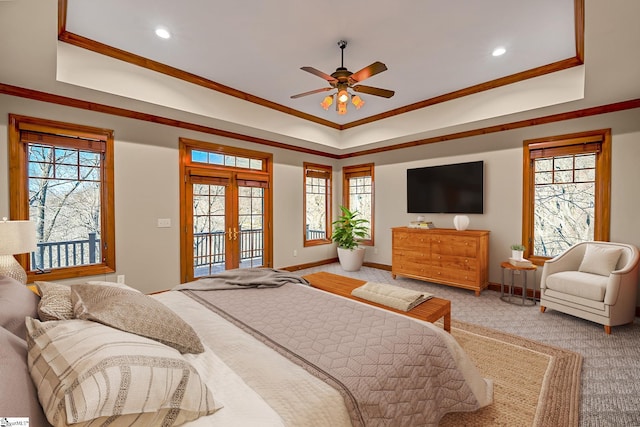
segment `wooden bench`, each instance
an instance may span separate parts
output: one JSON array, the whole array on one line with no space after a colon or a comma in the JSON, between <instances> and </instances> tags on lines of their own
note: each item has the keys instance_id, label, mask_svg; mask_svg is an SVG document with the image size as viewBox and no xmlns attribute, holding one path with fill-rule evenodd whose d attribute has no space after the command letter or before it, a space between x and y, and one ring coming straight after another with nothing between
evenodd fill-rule
<instances>
[{"instance_id":1,"label":"wooden bench","mask_svg":"<svg viewBox=\"0 0 640 427\"><path fill-rule=\"evenodd\" d=\"M303 276L313 287L338 295L375 306L404 315L433 323L443 317L444 329L450 333L451 313L451 301L440 298L434 297L422 303L408 312L399 310L360 298L351 295L352 290L366 283L366 281L343 276L326 272L318 272Z\"/></svg>"}]
</instances>

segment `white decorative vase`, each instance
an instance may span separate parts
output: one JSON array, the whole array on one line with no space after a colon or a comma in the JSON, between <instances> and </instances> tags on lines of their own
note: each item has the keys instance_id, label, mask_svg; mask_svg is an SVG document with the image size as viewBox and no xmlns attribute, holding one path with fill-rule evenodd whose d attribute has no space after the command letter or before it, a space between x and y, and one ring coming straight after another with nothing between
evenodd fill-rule
<instances>
[{"instance_id":1,"label":"white decorative vase","mask_svg":"<svg viewBox=\"0 0 640 427\"><path fill-rule=\"evenodd\" d=\"M456 229L457 230L461 231L466 230L469 224L469 217L465 215L455 215L453 221L454 225Z\"/></svg>"},{"instance_id":2,"label":"white decorative vase","mask_svg":"<svg viewBox=\"0 0 640 427\"><path fill-rule=\"evenodd\" d=\"M340 263L341 267L344 271L356 271L360 270L364 260L365 252L366 247L360 247L353 249L346 249L338 247L337 250Z\"/></svg>"},{"instance_id":3,"label":"white decorative vase","mask_svg":"<svg viewBox=\"0 0 640 427\"><path fill-rule=\"evenodd\" d=\"M523 258L523 252L525 251L516 250L512 250L512 258L515 260L522 260Z\"/></svg>"}]
</instances>

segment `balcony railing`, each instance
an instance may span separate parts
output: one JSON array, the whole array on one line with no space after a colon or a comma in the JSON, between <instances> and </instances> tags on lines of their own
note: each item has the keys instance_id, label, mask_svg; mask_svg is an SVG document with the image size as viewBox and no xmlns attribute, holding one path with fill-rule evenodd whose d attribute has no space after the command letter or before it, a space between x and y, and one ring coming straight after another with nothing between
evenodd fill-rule
<instances>
[{"instance_id":1,"label":"balcony railing","mask_svg":"<svg viewBox=\"0 0 640 427\"><path fill-rule=\"evenodd\" d=\"M326 232L323 230L312 230L307 228L306 233L306 240L321 240L326 238Z\"/></svg>"},{"instance_id":2,"label":"balcony railing","mask_svg":"<svg viewBox=\"0 0 640 427\"><path fill-rule=\"evenodd\" d=\"M48 270L56 268L69 267L94 264L101 262L101 242L96 233L88 233L88 239L82 240L51 242L44 242L38 243L36 251L31 253L31 268L34 270Z\"/></svg>"},{"instance_id":3,"label":"balcony railing","mask_svg":"<svg viewBox=\"0 0 640 427\"><path fill-rule=\"evenodd\" d=\"M223 230L218 232L198 233L194 233L194 263L195 267L216 264L224 264L225 260L225 242L226 234ZM263 255L263 248L264 246L262 229L254 229L252 230L242 230L239 232L240 246L240 258L241 262L246 260L257 259L261 259Z\"/></svg>"}]
</instances>

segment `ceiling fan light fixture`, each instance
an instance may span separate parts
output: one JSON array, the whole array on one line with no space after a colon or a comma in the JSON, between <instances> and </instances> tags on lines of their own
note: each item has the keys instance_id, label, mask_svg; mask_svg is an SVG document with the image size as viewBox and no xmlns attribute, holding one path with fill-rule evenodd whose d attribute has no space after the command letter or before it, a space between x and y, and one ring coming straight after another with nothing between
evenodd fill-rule
<instances>
[{"instance_id":1,"label":"ceiling fan light fixture","mask_svg":"<svg viewBox=\"0 0 640 427\"><path fill-rule=\"evenodd\" d=\"M326 111L334 102L337 114L343 115L347 113L347 108L350 98L354 108L359 109L365 104L364 100L354 93L349 92L349 90L386 98L390 98L394 95L395 91L359 84L363 81L388 69L384 63L377 61L353 73L344 67L344 49L348 43L343 40L339 40L338 45L341 50L341 66L337 68L335 72L329 75L321 71L309 66L300 67L302 70L319 77L323 79L329 83L329 87L320 88L290 96L293 99L328 91L335 89L338 91L334 95L325 97L320 104Z\"/></svg>"},{"instance_id":2,"label":"ceiling fan light fixture","mask_svg":"<svg viewBox=\"0 0 640 427\"><path fill-rule=\"evenodd\" d=\"M333 103L333 97L331 94L330 96L326 96L323 100L320 105L322 106L324 110L328 110L328 109Z\"/></svg>"},{"instance_id":3,"label":"ceiling fan light fixture","mask_svg":"<svg viewBox=\"0 0 640 427\"><path fill-rule=\"evenodd\" d=\"M360 109L365 103L365 102L362 98L357 95L356 95L352 97L352 104L357 108L355 109Z\"/></svg>"},{"instance_id":4,"label":"ceiling fan light fixture","mask_svg":"<svg viewBox=\"0 0 640 427\"><path fill-rule=\"evenodd\" d=\"M337 95L337 99L339 103L344 103L348 102L349 98L349 94L348 93L345 89L341 89L338 93Z\"/></svg>"}]
</instances>

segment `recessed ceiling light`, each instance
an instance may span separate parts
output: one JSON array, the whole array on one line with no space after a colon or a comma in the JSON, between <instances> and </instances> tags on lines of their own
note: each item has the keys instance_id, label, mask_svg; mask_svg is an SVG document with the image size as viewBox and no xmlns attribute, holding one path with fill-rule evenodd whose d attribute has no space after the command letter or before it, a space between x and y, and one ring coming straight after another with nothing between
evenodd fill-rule
<instances>
[{"instance_id":1,"label":"recessed ceiling light","mask_svg":"<svg viewBox=\"0 0 640 427\"><path fill-rule=\"evenodd\" d=\"M155 31L155 34L159 37L165 39L169 39L171 36L170 32L167 29L158 27Z\"/></svg>"},{"instance_id":2,"label":"recessed ceiling light","mask_svg":"<svg viewBox=\"0 0 640 427\"><path fill-rule=\"evenodd\" d=\"M498 47L493 50L492 55L496 57L499 56L503 55L506 51L507 50L503 47Z\"/></svg>"}]
</instances>

